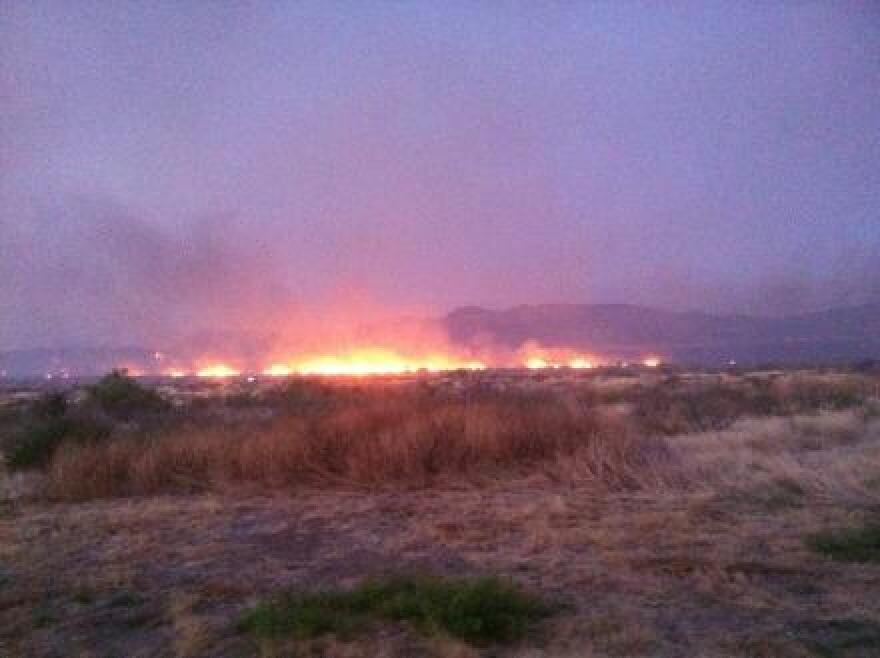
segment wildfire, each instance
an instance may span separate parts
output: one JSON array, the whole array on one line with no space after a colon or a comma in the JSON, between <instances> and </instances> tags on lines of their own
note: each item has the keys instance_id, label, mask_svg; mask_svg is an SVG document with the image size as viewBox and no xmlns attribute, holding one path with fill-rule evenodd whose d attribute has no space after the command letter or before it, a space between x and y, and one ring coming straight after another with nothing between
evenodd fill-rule
<instances>
[{"instance_id":1,"label":"wildfire","mask_svg":"<svg viewBox=\"0 0 880 658\"><path fill-rule=\"evenodd\" d=\"M285 363L274 363L263 371L263 375L284 376L296 373L302 375L359 376L414 373L419 371L438 372L462 369L476 370L485 369L486 365L478 361L466 361L445 355L432 355L421 357L408 357L391 350L366 348L353 351L343 355L323 355L311 356Z\"/></svg>"},{"instance_id":2,"label":"wildfire","mask_svg":"<svg viewBox=\"0 0 880 658\"><path fill-rule=\"evenodd\" d=\"M565 348L546 348L531 342L519 351L519 355L522 365L528 369L566 368L577 369L589 369L595 367L594 357Z\"/></svg>"},{"instance_id":3,"label":"wildfire","mask_svg":"<svg viewBox=\"0 0 880 658\"><path fill-rule=\"evenodd\" d=\"M270 376L279 376L281 377L293 374L294 370L286 364L277 363L271 365L263 370L263 375Z\"/></svg>"},{"instance_id":4,"label":"wildfire","mask_svg":"<svg viewBox=\"0 0 880 658\"><path fill-rule=\"evenodd\" d=\"M526 368L531 369L542 369L550 367L551 364L543 358L539 357L531 357L526 360L525 364Z\"/></svg>"},{"instance_id":5,"label":"wildfire","mask_svg":"<svg viewBox=\"0 0 880 658\"><path fill-rule=\"evenodd\" d=\"M263 367L244 366L242 361L228 360L204 360L193 367L178 366L163 369L164 375L173 377L197 376L203 378L232 378L246 374L252 376L259 374L265 377L286 377L295 375L344 376L403 375L424 372L429 373L462 370L483 370L489 367L508 367L515 365L532 370L557 369L586 370L612 363L608 358L563 347L546 347L530 342L514 354L496 354L491 361L476 360L441 348L423 352L409 352L392 348L367 346L339 352L302 353L279 359L266 360ZM644 368L658 368L663 362L658 356L647 356L639 361Z\"/></svg>"},{"instance_id":6,"label":"wildfire","mask_svg":"<svg viewBox=\"0 0 880 658\"><path fill-rule=\"evenodd\" d=\"M239 376L240 372L234 368L225 364L219 363L221 364L214 364L201 368L196 371L196 375L200 377L211 378L218 378Z\"/></svg>"}]
</instances>

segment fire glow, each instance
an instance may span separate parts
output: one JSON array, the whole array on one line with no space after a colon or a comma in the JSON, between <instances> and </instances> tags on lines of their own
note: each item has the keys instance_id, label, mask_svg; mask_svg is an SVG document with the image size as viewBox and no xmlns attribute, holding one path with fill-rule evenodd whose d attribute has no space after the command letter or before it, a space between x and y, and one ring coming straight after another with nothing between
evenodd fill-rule
<instances>
[{"instance_id":1,"label":"fire glow","mask_svg":"<svg viewBox=\"0 0 880 658\"><path fill-rule=\"evenodd\" d=\"M219 363L199 368L196 372L197 377L209 378L217 378L234 377L240 375L240 371L226 364Z\"/></svg>"},{"instance_id":2,"label":"fire glow","mask_svg":"<svg viewBox=\"0 0 880 658\"><path fill-rule=\"evenodd\" d=\"M576 369L590 369L594 367L593 363L590 359L582 357L575 357L565 361L549 361L541 357L531 357L526 360L524 364L527 369L567 368Z\"/></svg>"},{"instance_id":3,"label":"fire glow","mask_svg":"<svg viewBox=\"0 0 880 658\"><path fill-rule=\"evenodd\" d=\"M367 348L352 351L342 355L321 355L309 356L287 362L277 362L264 369L263 374L270 376L285 376L293 374L306 375L366 376L373 375L404 374L422 372L439 372L457 370L481 370L487 368L483 362L472 360L464 360L441 354L436 354L420 357L407 357L392 350Z\"/></svg>"},{"instance_id":4,"label":"fire glow","mask_svg":"<svg viewBox=\"0 0 880 658\"><path fill-rule=\"evenodd\" d=\"M266 359L263 365L255 368L243 366L241 361L217 359L203 360L195 367L187 368L176 367L164 370L165 376L176 377L195 376L201 378L234 378L246 374L280 378L294 376L343 376L362 377L388 375L403 375L467 370L476 371L492 368L524 368L530 370L561 369L587 370L615 362L565 348L546 348L532 343L511 354L484 355L481 359L440 349L421 353L408 352L384 347L361 347L339 352L302 354L279 359ZM644 367L656 368L663 362L658 357L650 356L640 362Z\"/></svg>"},{"instance_id":5,"label":"fire glow","mask_svg":"<svg viewBox=\"0 0 880 658\"><path fill-rule=\"evenodd\" d=\"M546 348L534 343L529 343L519 350L518 357L520 362L525 368L533 370L566 368L575 369L590 369L595 367L597 360L592 356L564 348Z\"/></svg>"}]
</instances>

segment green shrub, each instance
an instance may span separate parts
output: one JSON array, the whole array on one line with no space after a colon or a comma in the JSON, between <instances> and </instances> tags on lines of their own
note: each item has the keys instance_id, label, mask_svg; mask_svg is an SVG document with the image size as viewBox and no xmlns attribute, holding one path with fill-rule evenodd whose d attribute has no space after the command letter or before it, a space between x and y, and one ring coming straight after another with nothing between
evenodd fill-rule
<instances>
[{"instance_id":1,"label":"green shrub","mask_svg":"<svg viewBox=\"0 0 880 658\"><path fill-rule=\"evenodd\" d=\"M880 562L880 523L875 522L858 527L829 530L814 534L807 539L807 545L813 550L839 561L848 562Z\"/></svg>"},{"instance_id":2,"label":"green shrub","mask_svg":"<svg viewBox=\"0 0 880 658\"><path fill-rule=\"evenodd\" d=\"M40 468L47 465L55 451L62 442L68 440L83 442L104 439L111 433L107 426L91 417L66 415L61 417L35 418L27 421L14 438L6 456L7 465L12 469Z\"/></svg>"},{"instance_id":3,"label":"green shrub","mask_svg":"<svg viewBox=\"0 0 880 658\"><path fill-rule=\"evenodd\" d=\"M34 402L30 408L19 421L17 429L12 432L12 439L6 449L6 464L13 469L37 468L47 465L58 446L66 439L81 442L102 439L109 435L109 427L88 413L74 412L69 406L63 393L52 392L44 395Z\"/></svg>"},{"instance_id":4,"label":"green shrub","mask_svg":"<svg viewBox=\"0 0 880 658\"><path fill-rule=\"evenodd\" d=\"M55 419L63 417L68 412L68 404L66 396L62 393L58 392L51 392L45 394L35 401L32 406L30 412L33 417L41 419Z\"/></svg>"},{"instance_id":5,"label":"green shrub","mask_svg":"<svg viewBox=\"0 0 880 658\"><path fill-rule=\"evenodd\" d=\"M880 625L867 619L851 618L823 619L809 620L799 623L795 626L797 634L803 636L803 644L819 657L836 658L842 656L862 656L877 655L880 650Z\"/></svg>"},{"instance_id":6,"label":"green shrub","mask_svg":"<svg viewBox=\"0 0 880 658\"><path fill-rule=\"evenodd\" d=\"M299 638L309 638L331 633L345 636L364 628L372 621L378 619L407 622L424 634L444 632L477 645L506 642L520 638L531 624L549 614L550 608L538 599L497 578L484 578L473 580L454 580L431 577L416 578L399 578L381 582L368 581L351 590L324 591L310 594L287 594L260 604L245 615L239 625L239 629L263 635L288 635Z\"/></svg>"},{"instance_id":7,"label":"green shrub","mask_svg":"<svg viewBox=\"0 0 880 658\"><path fill-rule=\"evenodd\" d=\"M89 389L89 396L104 412L112 417L122 420L129 420L138 414L160 412L170 408L169 403L156 392L141 385L123 370L114 370Z\"/></svg>"},{"instance_id":8,"label":"green shrub","mask_svg":"<svg viewBox=\"0 0 880 658\"><path fill-rule=\"evenodd\" d=\"M66 423L62 420L57 422L47 422L30 424L19 431L6 455L7 466L11 469L21 469L45 466L49 461L56 448L64 438L66 431Z\"/></svg>"}]
</instances>

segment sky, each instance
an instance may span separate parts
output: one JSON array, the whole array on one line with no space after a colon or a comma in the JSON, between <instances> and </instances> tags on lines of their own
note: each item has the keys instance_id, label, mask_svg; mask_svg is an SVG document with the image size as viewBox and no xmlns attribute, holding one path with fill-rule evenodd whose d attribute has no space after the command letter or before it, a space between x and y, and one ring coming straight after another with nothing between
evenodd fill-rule
<instances>
[{"instance_id":1,"label":"sky","mask_svg":"<svg viewBox=\"0 0 880 658\"><path fill-rule=\"evenodd\" d=\"M627 303L725 313L785 314L880 299L880 6L870 2L287 2L51 2L6 0L0 4L0 349L67 345L123 345L183 338L205 329L248 329L333 318L337 323L377 314L440 315L460 305L507 306L548 302Z\"/></svg>"}]
</instances>

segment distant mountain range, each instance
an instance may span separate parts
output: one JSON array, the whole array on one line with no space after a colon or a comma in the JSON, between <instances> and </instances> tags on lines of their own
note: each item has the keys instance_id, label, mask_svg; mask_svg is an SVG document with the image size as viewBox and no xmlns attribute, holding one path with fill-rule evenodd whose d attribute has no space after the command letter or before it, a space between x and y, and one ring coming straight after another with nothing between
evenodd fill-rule
<instances>
[{"instance_id":1,"label":"distant mountain range","mask_svg":"<svg viewBox=\"0 0 880 658\"><path fill-rule=\"evenodd\" d=\"M826 362L880 357L880 304L853 306L794 316L771 318L742 315L715 315L702 312L676 312L623 304L553 304L519 306L505 310L489 310L477 307L459 308L442 320L453 343L470 346L493 344L515 349L530 339L548 347L572 347L603 355L633 358L650 353L660 355L666 360L692 364L711 364L733 359L743 363L774 361L787 362Z\"/></svg>"},{"instance_id":2,"label":"distant mountain range","mask_svg":"<svg viewBox=\"0 0 880 658\"><path fill-rule=\"evenodd\" d=\"M732 360L745 364L770 362L791 363L827 363L880 358L880 304L845 307L801 315L773 318L738 315L715 315L702 312L677 312L624 304L548 304L519 306L504 310L493 310L477 307L460 307L439 320L453 344L465 348L500 348L513 351L531 340L545 347L573 348L600 356L633 359L652 354L671 362L699 365L716 365ZM46 349L0 352L0 374L13 377L69 372L72 376L103 373L120 364L147 369L155 365L153 348L129 347L120 349L110 348Z\"/></svg>"}]
</instances>

